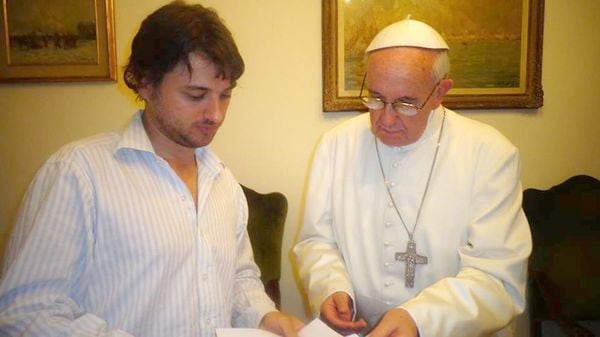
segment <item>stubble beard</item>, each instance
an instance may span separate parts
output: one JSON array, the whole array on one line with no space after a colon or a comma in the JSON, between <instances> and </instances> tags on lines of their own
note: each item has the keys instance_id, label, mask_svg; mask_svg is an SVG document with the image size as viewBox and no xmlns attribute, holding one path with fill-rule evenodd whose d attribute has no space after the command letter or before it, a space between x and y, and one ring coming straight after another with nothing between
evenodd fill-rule
<instances>
[{"instance_id":1,"label":"stubble beard","mask_svg":"<svg viewBox=\"0 0 600 337\"><path fill-rule=\"evenodd\" d=\"M172 141L181 146L193 149L205 146L211 142L214 135L207 136L199 140L195 140L190 136L183 132L186 126L177 124L175 120L171 122L164 117L169 114L165 114L163 107L159 104L153 118L159 132ZM215 123L204 119L203 124L213 124Z\"/></svg>"}]
</instances>

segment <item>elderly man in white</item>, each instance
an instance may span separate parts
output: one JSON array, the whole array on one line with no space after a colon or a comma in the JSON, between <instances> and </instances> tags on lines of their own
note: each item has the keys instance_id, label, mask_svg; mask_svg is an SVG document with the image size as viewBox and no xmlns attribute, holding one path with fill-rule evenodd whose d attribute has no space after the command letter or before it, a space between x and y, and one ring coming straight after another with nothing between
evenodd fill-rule
<instances>
[{"instance_id":1,"label":"elderly man in white","mask_svg":"<svg viewBox=\"0 0 600 337\"><path fill-rule=\"evenodd\" d=\"M369 112L346 121L323 136L315 154L308 188L303 227L294 250L302 280L307 289L312 310L332 327L342 332L369 331L370 337L407 336L439 337L491 336L506 326L524 309L527 260L532 248L529 227L521 207L520 167L517 148L492 127L463 117L441 105L442 99L454 84L449 77L448 45L434 29L419 21L406 19L386 27L373 40L367 49L367 70L360 95Z\"/></svg>"}]
</instances>

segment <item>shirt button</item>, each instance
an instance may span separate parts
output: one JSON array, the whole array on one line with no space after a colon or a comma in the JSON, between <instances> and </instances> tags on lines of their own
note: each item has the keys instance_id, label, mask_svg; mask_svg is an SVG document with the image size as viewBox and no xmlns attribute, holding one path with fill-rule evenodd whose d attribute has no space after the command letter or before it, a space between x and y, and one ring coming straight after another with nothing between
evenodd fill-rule
<instances>
[{"instance_id":1,"label":"shirt button","mask_svg":"<svg viewBox=\"0 0 600 337\"><path fill-rule=\"evenodd\" d=\"M391 263L389 262L385 262L384 265L386 268L390 267L391 265Z\"/></svg>"},{"instance_id":2,"label":"shirt button","mask_svg":"<svg viewBox=\"0 0 600 337\"><path fill-rule=\"evenodd\" d=\"M392 202L390 202L392 201L388 202L388 207L392 208L394 206Z\"/></svg>"},{"instance_id":3,"label":"shirt button","mask_svg":"<svg viewBox=\"0 0 600 337\"><path fill-rule=\"evenodd\" d=\"M392 166L395 168L396 168L400 165L398 161L397 161L395 162L394 162Z\"/></svg>"},{"instance_id":4,"label":"shirt button","mask_svg":"<svg viewBox=\"0 0 600 337\"><path fill-rule=\"evenodd\" d=\"M384 286L387 287L389 287L391 284L391 282L387 281L385 283L384 281Z\"/></svg>"},{"instance_id":5,"label":"shirt button","mask_svg":"<svg viewBox=\"0 0 600 337\"><path fill-rule=\"evenodd\" d=\"M396 185L396 183L395 182L391 182L390 185L391 187L395 187Z\"/></svg>"},{"instance_id":6,"label":"shirt button","mask_svg":"<svg viewBox=\"0 0 600 337\"><path fill-rule=\"evenodd\" d=\"M390 242L388 241L384 241L384 246L389 246L390 244Z\"/></svg>"},{"instance_id":7,"label":"shirt button","mask_svg":"<svg viewBox=\"0 0 600 337\"><path fill-rule=\"evenodd\" d=\"M389 227L388 228L392 226L392 223L388 221L389 222L385 222L385 227Z\"/></svg>"}]
</instances>

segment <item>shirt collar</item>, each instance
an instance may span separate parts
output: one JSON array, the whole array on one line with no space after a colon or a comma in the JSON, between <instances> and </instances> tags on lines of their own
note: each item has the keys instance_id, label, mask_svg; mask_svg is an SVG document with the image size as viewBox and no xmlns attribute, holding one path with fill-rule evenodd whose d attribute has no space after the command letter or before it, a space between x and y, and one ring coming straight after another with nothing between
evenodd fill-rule
<instances>
[{"instance_id":1,"label":"shirt collar","mask_svg":"<svg viewBox=\"0 0 600 337\"><path fill-rule=\"evenodd\" d=\"M152 145L148 136L144 128L142 121L143 110L139 110L135 114L127 127L124 131L120 140L114 152L119 152L123 149L130 149L153 153L156 155Z\"/></svg>"},{"instance_id":2,"label":"shirt collar","mask_svg":"<svg viewBox=\"0 0 600 337\"><path fill-rule=\"evenodd\" d=\"M203 167L207 169L210 175L214 177L218 176L225 167L225 165L217 155L207 146L203 147L195 149L196 160L201 163Z\"/></svg>"}]
</instances>

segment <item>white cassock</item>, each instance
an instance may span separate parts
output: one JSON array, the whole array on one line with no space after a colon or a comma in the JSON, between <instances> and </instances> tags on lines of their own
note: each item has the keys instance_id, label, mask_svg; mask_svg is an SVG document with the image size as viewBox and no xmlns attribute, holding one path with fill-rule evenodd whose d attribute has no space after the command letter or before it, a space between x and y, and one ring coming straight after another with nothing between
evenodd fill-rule
<instances>
[{"instance_id":1,"label":"white cassock","mask_svg":"<svg viewBox=\"0 0 600 337\"><path fill-rule=\"evenodd\" d=\"M303 226L298 242L294 248L301 278L308 292L313 313L317 314L323 300L336 291L348 292L355 301L359 316L366 319L372 327L386 310L396 307L406 308L416 322L421 337L488 336L508 325L516 315L524 311L527 261L532 248L529 227L521 207L522 197L518 151L508 140L492 127L466 118L446 109L446 116L437 160L419 220L414 232L417 254L428 257L428 263L416 265L414 288L405 287L405 262L395 260L396 253L406 251L408 235L387 193L379 166L368 114L362 114L340 125L324 135L315 153L307 194ZM437 143L443 112L441 107L431 112L428 125L419 141L406 146L392 147L379 143L383 166L396 204L408 230L413 230Z\"/></svg>"}]
</instances>

